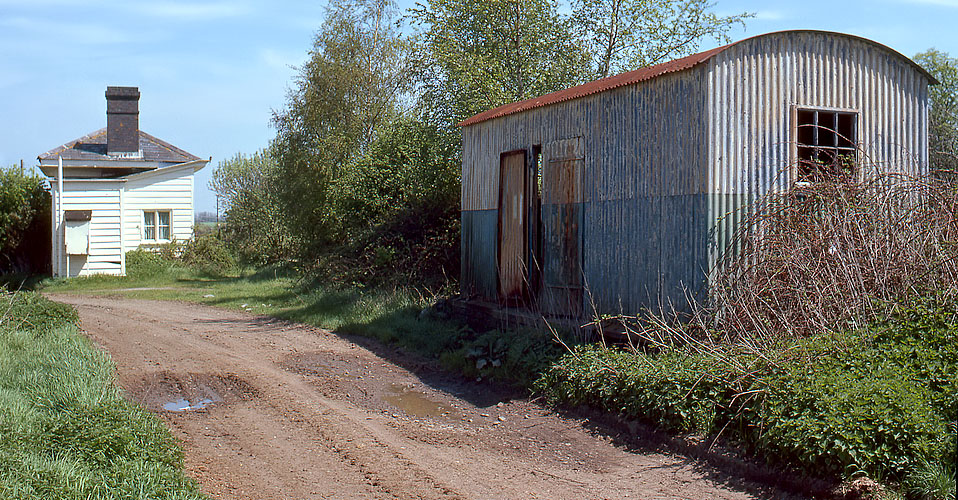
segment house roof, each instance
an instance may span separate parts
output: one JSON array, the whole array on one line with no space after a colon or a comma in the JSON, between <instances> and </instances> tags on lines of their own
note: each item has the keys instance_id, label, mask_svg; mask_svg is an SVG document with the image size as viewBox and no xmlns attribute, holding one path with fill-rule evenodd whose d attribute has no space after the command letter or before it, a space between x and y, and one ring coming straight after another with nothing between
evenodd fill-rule
<instances>
[{"instance_id":1,"label":"house roof","mask_svg":"<svg viewBox=\"0 0 958 500\"><path fill-rule=\"evenodd\" d=\"M689 69L707 61L733 46L758 38L787 33L815 33L852 38L884 49L900 56L926 77L934 84L940 83L923 68L913 61L895 50L877 42L853 35L833 32L813 30L788 30L758 35L723 46L694 54L678 59L593 81L577 86L529 99L504 105L475 115L459 123L460 127L468 126L492 119L574 99L649 80L668 74Z\"/></svg>"},{"instance_id":2,"label":"house roof","mask_svg":"<svg viewBox=\"0 0 958 500\"><path fill-rule=\"evenodd\" d=\"M120 161L128 162L132 160L147 162L171 162L180 163L201 159L196 156L142 131L139 131L139 148L142 152L142 157L134 158L107 155L107 129L103 128L62 145L38 156L38 160L55 160L58 156L66 160L87 160L97 162Z\"/></svg>"}]
</instances>

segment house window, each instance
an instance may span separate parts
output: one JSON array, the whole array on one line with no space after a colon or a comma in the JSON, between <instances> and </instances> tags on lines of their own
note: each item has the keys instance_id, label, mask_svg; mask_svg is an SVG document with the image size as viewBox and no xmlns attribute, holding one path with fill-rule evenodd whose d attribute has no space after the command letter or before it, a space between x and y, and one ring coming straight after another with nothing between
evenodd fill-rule
<instances>
[{"instance_id":1,"label":"house window","mask_svg":"<svg viewBox=\"0 0 958 500\"><path fill-rule=\"evenodd\" d=\"M857 129L857 120L858 116L856 112L798 108L797 113L797 146L798 182L814 182L834 179L851 171L856 159Z\"/></svg>"},{"instance_id":2,"label":"house window","mask_svg":"<svg viewBox=\"0 0 958 500\"><path fill-rule=\"evenodd\" d=\"M144 240L159 241L171 239L171 211L144 211L144 225L143 236Z\"/></svg>"}]
</instances>

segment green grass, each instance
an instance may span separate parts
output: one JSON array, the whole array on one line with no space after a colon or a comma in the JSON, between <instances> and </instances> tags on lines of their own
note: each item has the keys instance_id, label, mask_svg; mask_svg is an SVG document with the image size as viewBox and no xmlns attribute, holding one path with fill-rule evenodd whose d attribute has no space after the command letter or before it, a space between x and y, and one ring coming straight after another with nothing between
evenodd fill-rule
<instances>
[{"instance_id":1,"label":"green grass","mask_svg":"<svg viewBox=\"0 0 958 500\"><path fill-rule=\"evenodd\" d=\"M70 307L52 303L36 294L26 292L0 295L0 498L56 499L205 499L183 472L181 451L166 427L156 416L124 400L114 384L112 363L108 357L78 333L76 313Z\"/></svg>"},{"instance_id":2,"label":"green grass","mask_svg":"<svg viewBox=\"0 0 958 500\"><path fill-rule=\"evenodd\" d=\"M525 388L565 351L547 333L529 330L508 332L500 331L474 332L463 324L438 314L421 315L422 310L432 304L432 299L411 288L383 289L308 282L294 273L278 268L242 272L232 276L212 276L172 260L140 255L131 260L128 253L128 277L100 276L45 280L40 286L44 292L105 294L144 299L185 301L275 317L317 326L341 333L373 338L387 345L394 345L439 362L446 368L469 377L491 378Z\"/></svg>"}]
</instances>

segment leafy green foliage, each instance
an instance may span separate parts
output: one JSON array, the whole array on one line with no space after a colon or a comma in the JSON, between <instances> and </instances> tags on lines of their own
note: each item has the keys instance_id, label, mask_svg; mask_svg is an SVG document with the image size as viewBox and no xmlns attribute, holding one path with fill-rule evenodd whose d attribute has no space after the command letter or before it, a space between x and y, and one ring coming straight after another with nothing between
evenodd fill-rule
<instances>
[{"instance_id":1,"label":"leafy green foliage","mask_svg":"<svg viewBox=\"0 0 958 500\"><path fill-rule=\"evenodd\" d=\"M525 329L516 330L492 330L477 334L467 330L452 347L440 354L440 359L445 367L469 377L491 378L502 381L507 381L516 386L524 388L530 387L532 383L566 352L565 348L557 342L552 334L541 330ZM568 344L573 342L569 339L564 339Z\"/></svg>"},{"instance_id":2,"label":"leafy green foliage","mask_svg":"<svg viewBox=\"0 0 958 500\"><path fill-rule=\"evenodd\" d=\"M181 452L171 434L157 417L123 399L113 384L113 368L107 356L78 334L75 313L70 307L52 303L36 294L17 293L0 297L0 309L7 311L0 329L0 487L0 498L56 498L61 499L116 498L200 499L204 497L183 473ZM42 318L43 328L23 326L37 323L38 316Z\"/></svg>"},{"instance_id":3,"label":"leafy green foliage","mask_svg":"<svg viewBox=\"0 0 958 500\"><path fill-rule=\"evenodd\" d=\"M239 155L219 163L213 174L211 186L225 207L226 219L221 230L225 239L243 262L254 265L262 265L295 256L297 242L292 235L280 201L284 183L281 178L272 150L263 150L248 156Z\"/></svg>"},{"instance_id":4,"label":"leafy green foliage","mask_svg":"<svg viewBox=\"0 0 958 500\"><path fill-rule=\"evenodd\" d=\"M180 258L184 263L206 274L214 276L222 276L234 272L237 268L237 263L235 258L225 242L215 233L211 233L196 237L185 244Z\"/></svg>"},{"instance_id":5,"label":"leafy green foliage","mask_svg":"<svg viewBox=\"0 0 958 500\"><path fill-rule=\"evenodd\" d=\"M915 55L914 59L941 83L929 87L930 101L929 126L929 158L932 170L958 172L958 58L951 57L946 53L933 49Z\"/></svg>"},{"instance_id":6,"label":"leafy green foliage","mask_svg":"<svg viewBox=\"0 0 958 500\"><path fill-rule=\"evenodd\" d=\"M427 70L425 76L424 101L432 116L451 126L474 114L508 103L549 93L586 81L592 76L588 66L588 56L575 38L571 20L559 13L558 4L552 0L429 0L410 10L411 19L420 30L424 54L422 64Z\"/></svg>"},{"instance_id":7,"label":"leafy green foliage","mask_svg":"<svg viewBox=\"0 0 958 500\"><path fill-rule=\"evenodd\" d=\"M394 4L386 0L366 0L358 2L330 2L324 24L317 33L309 59L302 68L288 97L286 109L274 116L277 136L274 146L282 187L279 198L290 228L311 255L326 245L338 240L337 228L328 211L332 198L330 190L368 149L399 111L401 98L412 85L411 46L400 34L396 24L399 14Z\"/></svg>"},{"instance_id":8,"label":"leafy green foliage","mask_svg":"<svg viewBox=\"0 0 958 500\"><path fill-rule=\"evenodd\" d=\"M554 402L594 405L614 412L656 423L664 428L730 438L768 457L800 468L810 473L838 477L865 473L875 478L901 480L927 460L948 462L955 446L944 439L958 407L958 325L953 306L920 302L904 310L893 320L866 330L796 340L762 352L731 346L712 351L666 350L652 355L583 345L556 363L536 384L536 388Z\"/></svg>"},{"instance_id":9,"label":"leafy green foliage","mask_svg":"<svg viewBox=\"0 0 958 500\"><path fill-rule=\"evenodd\" d=\"M394 120L370 146L366 153L356 159L330 187L332 198L329 209L342 233L354 237L371 227L388 223L400 217L403 211L441 211L458 203L459 187L458 171L459 165L455 160L459 146L442 142L441 130L405 115Z\"/></svg>"},{"instance_id":10,"label":"leafy green foliage","mask_svg":"<svg viewBox=\"0 0 958 500\"><path fill-rule=\"evenodd\" d=\"M181 274L185 271L183 264L170 256L165 256L160 253L153 252L143 249L138 249L127 252L126 257L127 276L133 279L140 279L170 276L174 276Z\"/></svg>"},{"instance_id":11,"label":"leafy green foliage","mask_svg":"<svg viewBox=\"0 0 958 500\"><path fill-rule=\"evenodd\" d=\"M50 195L44 188L44 181L41 177L22 173L18 167L12 166L4 169L0 167L0 272L43 272L46 261L41 255L47 256L49 242Z\"/></svg>"},{"instance_id":12,"label":"leafy green foliage","mask_svg":"<svg viewBox=\"0 0 958 500\"><path fill-rule=\"evenodd\" d=\"M958 422L952 422L951 431L939 439L939 448L944 449L945 453L940 460L923 458L919 460L917 467L912 470L904 482L907 491L916 498L925 499L955 500L958 489Z\"/></svg>"},{"instance_id":13,"label":"leafy green foliage","mask_svg":"<svg viewBox=\"0 0 958 500\"><path fill-rule=\"evenodd\" d=\"M659 63L694 53L703 39L711 38L720 43L729 43L728 31L736 25L742 25L751 14L746 13L721 17L711 10L714 4L708 0L572 0L572 7L574 24L586 43L598 76L602 77Z\"/></svg>"}]
</instances>

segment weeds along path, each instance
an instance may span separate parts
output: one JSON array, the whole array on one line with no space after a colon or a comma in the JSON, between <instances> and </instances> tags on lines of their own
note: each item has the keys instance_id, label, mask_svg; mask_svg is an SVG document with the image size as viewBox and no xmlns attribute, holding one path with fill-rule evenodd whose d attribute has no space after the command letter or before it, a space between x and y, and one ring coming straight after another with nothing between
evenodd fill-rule
<instances>
[{"instance_id":1,"label":"weeds along path","mask_svg":"<svg viewBox=\"0 0 958 500\"><path fill-rule=\"evenodd\" d=\"M482 385L455 381L400 353L370 343L365 347L321 329L193 304L55 294L50 298L77 306L85 334L111 353L118 370L118 380L131 399L159 413L185 445L187 471L199 481L203 490L220 499L316 499L565 498L660 498L719 499L768 498L776 495L736 480L688 459L649 452L630 452L589 431L586 422L563 418L523 400L504 400Z\"/></svg>"}]
</instances>

